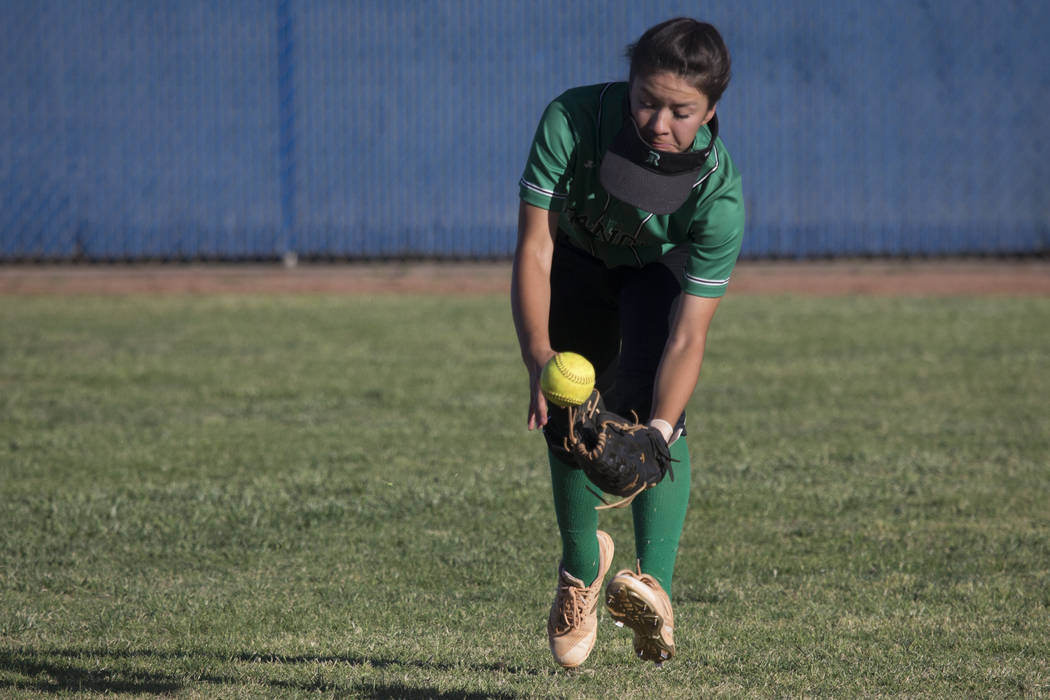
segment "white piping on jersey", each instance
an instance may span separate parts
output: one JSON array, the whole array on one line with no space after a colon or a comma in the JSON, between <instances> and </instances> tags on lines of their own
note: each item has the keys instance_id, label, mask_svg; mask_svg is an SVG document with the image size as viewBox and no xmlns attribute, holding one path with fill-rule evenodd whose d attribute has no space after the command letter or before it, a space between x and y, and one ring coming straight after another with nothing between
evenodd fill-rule
<instances>
[{"instance_id":1,"label":"white piping on jersey","mask_svg":"<svg viewBox=\"0 0 1050 700\"><path fill-rule=\"evenodd\" d=\"M646 223L655 215L649 211L646 217L641 221L633 236L633 240L636 241Z\"/></svg>"},{"instance_id":2,"label":"white piping on jersey","mask_svg":"<svg viewBox=\"0 0 1050 700\"><path fill-rule=\"evenodd\" d=\"M597 118L597 126L595 130L595 154L602 154L601 147L602 118L604 106L604 99L607 92L614 83L608 82L603 87L599 95ZM607 213L611 204L611 196L606 192L606 200L601 212L595 221L593 225L598 226Z\"/></svg>"},{"instance_id":3,"label":"white piping on jersey","mask_svg":"<svg viewBox=\"0 0 1050 700\"><path fill-rule=\"evenodd\" d=\"M561 194L554 191L545 189L527 181L523 177L518 184L534 192L556 199L565 199L568 194Z\"/></svg>"},{"instance_id":4,"label":"white piping on jersey","mask_svg":"<svg viewBox=\"0 0 1050 700\"><path fill-rule=\"evenodd\" d=\"M730 282L730 277L722 280L716 280L700 278L686 273L684 276L686 280L695 284L708 287L718 287L725 286Z\"/></svg>"},{"instance_id":5,"label":"white piping on jersey","mask_svg":"<svg viewBox=\"0 0 1050 700\"><path fill-rule=\"evenodd\" d=\"M698 179L693 185L693 189L704 183L719 167L719 163L717 149L713 148L710 153L714 156L715 162L712 168Z\"/></svg>"},{"instance_id":6,"label":"white piping on jersey","mask_svg":"<svg viewBox=\"0 0 1050 700\"><path fill-rule=\"evenodd\" d=\"M610 82L605 84L599 95L599 100L597 116L597 121L595 151L596 154L601 154L601 143L602 117L604 105L604 98L606 93L613 84L614 83Z\"/></svg>"},{"instance_id":7,"label":"white piping on jersey","mask_svg":"<svg viewBox=\"0 0 1050 700\"><path fill-rule=\"evenodd\" d=\"M606 193L606 200L601 212L595 221L592 228L600 225L600 223L604 218L608 212L609 208L610 208L612 199L610 194Z\"/></svg>"}]
</instances>

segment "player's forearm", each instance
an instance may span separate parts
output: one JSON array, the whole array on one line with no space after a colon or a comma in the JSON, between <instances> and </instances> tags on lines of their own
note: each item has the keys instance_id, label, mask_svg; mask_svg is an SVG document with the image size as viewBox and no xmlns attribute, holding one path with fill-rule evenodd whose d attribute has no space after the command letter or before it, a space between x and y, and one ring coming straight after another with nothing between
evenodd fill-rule
<instances>
[{"instance_id":1,"label":"player's forearm","mask_svg":"<svg viewBox=\"0 0 1050 700\"><path fill-rule=\"evenodd\" d=\"M677 306L669 338L665 347L655 381L651 419L665 422L670 425L660 424L661 432L666 434L677 422L689 401L698 382L705 349L708 330L719 302L718 298L704 298L683 294Z\"/></svg>"},{"instance_id":2,"label":"player's forearm","mask_svg":"<svg viewBox=\"0 0 1050 700\"><path fill-rule=\"evenodd\" d=\"M549 278L549 267L545 268L542 261L527 253L521 253L515 257L513 269L511 295L513 317L523 360L527 363L533 362L550 349L549 326L550 293Z\"/></svg>"},{"instance_id":3,"label":"player's forearm","mask_svg":"<svg viewBox=\"0 0 1050 700\"><path fill-rule=\"evenodd\" d=\"M660 419L674 426L685 409L698 383L704 352L704 338L700 337L676 342L673 338L667 345L656 376L653 399L652 419Z\"/></svg>"},{"instance_id":4,"label":"player's forearm","mask_svg":"<svg viewBox=\"0 0 1050 700\"><path fill-rule=\"evenodd\" d=\"M513 317L523 359L527 365L545 362L551 353L549 333L550 294L550 281L554 244L554 230L556 226L556 214L524 203L519 207L518 238L512 272L511 300Z\"/></svg>"}]
</instances>

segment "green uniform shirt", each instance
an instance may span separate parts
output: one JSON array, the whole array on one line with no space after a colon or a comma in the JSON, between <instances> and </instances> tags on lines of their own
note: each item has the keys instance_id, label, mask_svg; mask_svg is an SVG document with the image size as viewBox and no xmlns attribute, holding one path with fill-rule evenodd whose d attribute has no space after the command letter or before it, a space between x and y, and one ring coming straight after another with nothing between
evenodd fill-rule
<instances>
[{"instance_id":1,"label":"green uniform shirt","mask_svg":"<svg viewBox=\"0 0 1050 700\"><path fill-rule=\"evenodd\" d=\"M547 210L560 212L559 227L577 245L589 251L610 267L648 264L679 245L687 245L690 253L681 284L684 292L701 297L722 297L741 248L744 224L744 207L740 176L719 138L687 201L670 215L658 215L635 208L610 196L599 183L599 168L603 154L623 124L627 83L609 83L569 89L546 108L538 127L519 187L521 200ZM708 145L711 131L703 125L693 144L699 150Z\"/></svg>"}]
</instances>

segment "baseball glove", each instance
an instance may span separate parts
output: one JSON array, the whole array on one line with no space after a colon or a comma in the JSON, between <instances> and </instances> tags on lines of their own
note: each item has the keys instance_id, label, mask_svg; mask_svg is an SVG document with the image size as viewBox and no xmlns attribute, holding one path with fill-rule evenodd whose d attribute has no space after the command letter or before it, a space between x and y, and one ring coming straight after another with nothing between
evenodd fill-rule
<instances>
[{"instance_id":1,"label":"baseball glove","mask_svg":"<svg viewBox=\"0 0 1050 700\"><path fill-rule=\"evenodd\" d=\"M569 434L563 445L592 483L603 492L621 497L620 501L611 504L599 494L591 490L605 504L597 509L626 507L640 493L658 484L667 473L673 481L672 460L668 446L659 430L637 423L637 417L632 421L605 409L599 393L596 389L582 405L569 408Z\"/></svg>"}]
</instances>

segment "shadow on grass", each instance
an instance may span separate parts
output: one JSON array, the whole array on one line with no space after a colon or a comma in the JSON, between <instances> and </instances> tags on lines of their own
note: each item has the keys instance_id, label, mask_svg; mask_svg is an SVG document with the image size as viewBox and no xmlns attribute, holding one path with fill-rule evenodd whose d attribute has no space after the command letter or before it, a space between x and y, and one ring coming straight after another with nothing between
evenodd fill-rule
<instances>
[{"instance_id":1,"label":"shadow on grass","mask_svg":"<svg viewBox=\"0 0 1050 700\"><path fill-rule=\"evenodd\" d=\"M0 680L0 689L6 688L44 692L66 692L70 691L111 693L170 694L182 688L183 684L170 675L142 671L112 670L104 668L82 668L70 662L53 660L51 656L67 656L65 652L18 652L0 651L0 670L17 673L28 678L24 681ZM68 656L91 656L87 653L70 653Z\"/></svg>"},{"instance_id":2,"label":"shadow on grass","mask_svg":"<svg viewBox=\"0 0 1050 700\"><path fill-rule=\"evenodd\" d=\"M252 663L295 664L325 663L346 664L357 666L366 664L376 668L401 667L410 667L441 671L468 670L476 672L499 673L534 676L544 674L540 670L501 663L474 663L470 662L456 663L442 662L433 660L401 659L344 655L340 656L290 655L249 653L235 654L229 658L233 660Z\"/></svg>"},{"instance_id":3,"label":"shadow on grass","mask_svg":"<svg viewBox=\"0 0 1050 700\"><path fill-rule=\"evenodd\" d=\"M449 672L468 670L476 672L540 675L541 671L499 664L457 664L425 660L356 656L285 655L245 652L228 655L205 652L171 652L152 650L70 649L24 650L16 651L0 650L0 671L24 676L25 680L0 679L0 690L33 691L49 693L88 692L124 694L167 695L196 684L239 686L246 681L242 678L206 673L192 673L191 680L183 681L173 674L139 669L107 668L112 662L133 659L152 659L162 661L192 661L204 668L214 661L282 665L327 664L387 668L408 667ZM514 693L476 693L465 691L444 691L428 686L414 686L402 681L387 683L341 683L315 679L299 681L282 679L257 678L253 681L277 690L331 693L351 693L358 697L454 700L479 700L483 698L516 698ZM83 660L80 666L73 660Z\"/></svg>"}]
</instances>

